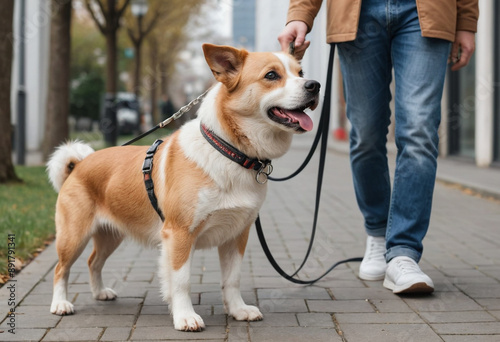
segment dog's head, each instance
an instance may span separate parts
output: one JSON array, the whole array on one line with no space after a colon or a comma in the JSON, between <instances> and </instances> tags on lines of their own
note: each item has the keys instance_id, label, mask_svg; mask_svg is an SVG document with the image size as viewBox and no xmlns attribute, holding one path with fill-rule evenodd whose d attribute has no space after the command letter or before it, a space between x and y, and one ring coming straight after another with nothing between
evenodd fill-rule
<instances>
[{"instance_id":1,"label":"dog's head","mask_svg":"<svg viewBox=\"0 0 500 342\"><path fill-rule=\"evenodd\" d=\"M252 124L264 124L269 128L292 133L299 133L310 131L313 126L311 118L304 112L307 108L314 109L318 104L320 84L315 81L304 79L300 63L290 55L283 53L252 53L227 46L218 46L204 43L203 48L206 60L217 81L223 83L219 98L223 98L221 105L231 115L236 127L240 127L237 121L246 118L252 120Z\"/></svg>"}]
</instances>

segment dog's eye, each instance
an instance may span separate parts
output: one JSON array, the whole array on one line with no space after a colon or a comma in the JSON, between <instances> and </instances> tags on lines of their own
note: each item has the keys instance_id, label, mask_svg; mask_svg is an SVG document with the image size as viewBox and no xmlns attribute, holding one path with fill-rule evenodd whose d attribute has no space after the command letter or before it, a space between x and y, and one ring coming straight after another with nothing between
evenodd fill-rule
<instances>
[{"instance_id":1,"label":"dog's eye","mask_svg":"<svg viewBox=\"0 0 500 342\"><path fill-rule=\"evenodd\" d=\"M276 80L280 78L280 76L275 71L271 71L269 72L265 75L265 77L266 79L271 80Z\"/></svg>"},{"instance_id":2,"label":"dog's eye","mask_svg":"<svg viewBox=\"0 0 500 342\"><path fill-rule=\"evenodd\" d=\"M304 73L303 70L300 70L298 73L299 77L304 77Z\"/></svg>"}]
</instances>

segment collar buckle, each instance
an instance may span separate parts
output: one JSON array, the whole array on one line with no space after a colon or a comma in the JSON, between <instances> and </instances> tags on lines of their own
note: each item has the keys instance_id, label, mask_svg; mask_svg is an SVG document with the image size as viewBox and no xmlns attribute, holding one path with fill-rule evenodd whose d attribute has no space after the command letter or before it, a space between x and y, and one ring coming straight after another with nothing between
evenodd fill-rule
<instances>
[{"instance_id":1,"label":"collar buckle","mask_svg":"<svg viewBox=\"0 0 500 342\"><path fill-rule=\"evenodd\" d=\"M268 180L268 176L272 173L273 169L273 167L270 160L266 160L265 162L260 161L261 165L257 173L255 178L258 184L266 184Z\"/></svg>"}]
</instances>

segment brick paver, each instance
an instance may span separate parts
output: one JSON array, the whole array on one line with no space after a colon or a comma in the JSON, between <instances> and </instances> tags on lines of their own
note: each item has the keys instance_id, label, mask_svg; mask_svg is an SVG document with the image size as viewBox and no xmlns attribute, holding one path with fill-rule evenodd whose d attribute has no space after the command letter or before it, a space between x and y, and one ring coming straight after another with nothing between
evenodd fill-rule
<instances>
[{"instance_id":1,"label":"brick paver","mask_svg":"<svg viewBox=\"0 0 500 342\"><path fill-rule=\"evenodd\" d=\"M69 292L76 309L76 315L61 317L49 314L52 286L52 273L57 257L53 244L17 276L16 335L9 334L9 320L4 318L8 310L7 301L9 293L5 286L0 291L0 341L148 341L152 340L229 341L452 341L500 341L500 201L474 196L456 187L437 182L434 200L434 209L421 266L434 280L437 289L433 295L425 297L397 296L382 287L381 282L362 281L357 277L358 263L343 265L313 286L299 286L283 280L270 266L263 253L253 229L244 261L241 284L243 296L247 303L258 305L264 314L264 320L259 322L237 322L224 314L219 287L219 268L216 250L196 251L192 271L192 299L196 310L204 319L207 329L200 333L175 332L167 307L161 300L156 272L159 252L141 247L132 241L125 241L108 261L103 272L106 285L114 288L120 296L116 301L98 302L92 299L88 285L87 259L91 249L90 245L72 268ZM363 255L365 236L361 217L355 203L347 154L329 149L320 214L314 250L299 276L304 279L315 277L336 260ZM261 218L270 246L283 268L291 273L298 266L307 248L314 207L316 167L318 161L314 160L300 176L286 183L271 183L266 201L261 212ZM275 176L286 175L299 165L306 153L305 145L310 138L298 137L291 153L275 163ZM496 179L482 169L474 176L474 169L467 167L465 185ZM441 160L440 168L445 177L451 175L460 180L460 165ZM488 193L500 193L500 184L492 184Z\"/></svg>"}]
</instances>

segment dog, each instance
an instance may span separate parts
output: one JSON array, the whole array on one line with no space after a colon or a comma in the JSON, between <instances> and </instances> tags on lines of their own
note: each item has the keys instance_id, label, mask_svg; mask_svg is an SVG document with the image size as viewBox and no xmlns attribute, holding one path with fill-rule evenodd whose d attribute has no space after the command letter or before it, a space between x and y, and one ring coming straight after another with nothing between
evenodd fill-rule
<instances>
[{"instance_id":1,"label":"dog","mask_svg":"<svg viewBox=\"0 0 500 342\"><path fill-rule=\"evenodd\" d=\"M143 171L146 155L152 156L147 146L123 146L107 148L96 152L85 143L71 142L58 147L47 164L49 178L58 194L55 219L56 229L56 246L59 259L54 272L53 296L50 312L57 315L74 314L74 306L67 298L67 286L70 269L92 237L94 248L88 260L91 292L96 300L114 300L117 295L113 290L104 286L101 273L105 261L127 236L147 245L160 248L159 277L163 299L169 304L175 329L186 331L201 331L205 326L203 320L194 310L190 297L190 267L195 249L218 247L221 269L221 281L223 301L226 312L237 320L261 320L263 316L258 308L244 303L239 289L241 264L251 226L255 220L266 195L266 179L271 170L270 161L281 156L289 149L293 135L311 130L314 125L304 109L315 109L318 103L320 83L303 78L300 63L287 53L258 53L226 46L204 44L202 48L207 62L217 82L210 88L199 109L196 118L188 122L158 145L153 157L153 167L148 177ZM153 182L153 200L145 187L145 180Z\"/></svg>"}]
</instances>

